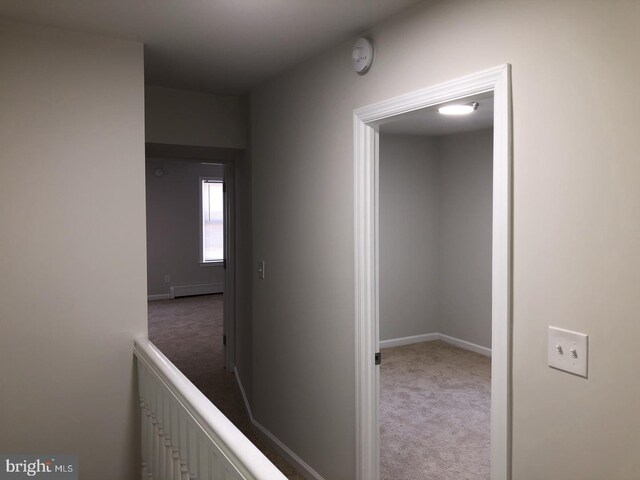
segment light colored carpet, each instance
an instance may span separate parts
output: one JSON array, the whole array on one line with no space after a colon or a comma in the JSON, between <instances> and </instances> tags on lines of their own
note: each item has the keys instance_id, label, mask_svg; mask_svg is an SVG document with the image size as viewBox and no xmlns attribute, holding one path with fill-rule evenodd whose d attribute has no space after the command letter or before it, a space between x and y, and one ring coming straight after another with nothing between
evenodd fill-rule
<instances>
[{"instance_id":1,"label":"light colored carpet","mask_svg":"<svg viewBox=\"0 0 640 480\"><path fill-rule=\"evenodd\" d=\"M198 388L230 419L290 480L305 480L290 465L254 433L252 425L245 410L242 398L237 387L234 375L224 370L224 351L222 342L223 322L223 311L222 294L199 296L149 302L148 307L149 329L149 338L183 373Z\"/></svg>"},{"instance_id":2,"label":"light colored carpet","mask_svg":"<svg viewBox=\"0 0 640 480\"><path fill-rule=\"evenodd\" d=\"M381 480L488 480L490 476L490 358L437 341L383 349L380 377L380 400Z\"/></svg>"}]
</instances>

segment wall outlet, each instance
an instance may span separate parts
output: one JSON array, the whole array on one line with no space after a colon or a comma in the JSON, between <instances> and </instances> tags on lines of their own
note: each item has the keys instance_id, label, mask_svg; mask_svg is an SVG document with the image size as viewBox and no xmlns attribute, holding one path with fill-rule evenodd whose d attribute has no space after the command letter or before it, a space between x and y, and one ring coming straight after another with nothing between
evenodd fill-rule
<instances>
[{"instance_id":1,"label":"wall outlet","mask_svg":"<svg viewBox=\"0 0 640 480\"><path fill-rule=\"evenodd\" d=\"M258 278L264 280L265 278L265 262L266 261L263 260L259 261L257 266Z\"/></svg>"},{"instance_id":2,"label":"wall outlet","mask_svg":"<svg viewBox=\"0 0 640 480\"><path fill-rule=\"evenodd\" d=\"M165 274L164 277L164 283L169 284L170 282L170 274Z\"/></svg>"},{"instance_id":3,"label":"wall outlet","mask_svg":"<svg viewBox=\"0 0 640 480\"><path fill-rule=\"evenodd\" d=\"M565 371L580 376L587 378L588 368L588 335L563 329L556 327L549 326L548 331L548 363L550 367Z\"/></svg>"}]
</instances>

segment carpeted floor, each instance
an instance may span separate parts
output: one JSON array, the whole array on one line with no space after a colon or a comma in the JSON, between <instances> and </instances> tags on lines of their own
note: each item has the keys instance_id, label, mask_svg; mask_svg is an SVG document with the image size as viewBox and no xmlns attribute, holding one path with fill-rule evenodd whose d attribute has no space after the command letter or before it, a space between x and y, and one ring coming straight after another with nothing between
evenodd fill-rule
<instances>
[{"instance_id":1,"label":"carpeted floor","mask_svg":"<svg viewBox=\"0 0 640 480\"><path fill-rule=\"evenodd\" d=\"M437 341L383 349L380 379L380 400L381 480L489 480L490 473L490 358Z\"/></svg>"},{"instance_id":2,"label":"carpeted floor","mask_svg":"<svg viewBox=\"0 0 640 480\"><path fill-rule=\"evenodd\" d=\"M168 300L154 301L148 303L149 338L241 431L291 480L305 480L301 476L260 438L254 432L246 411L233 374L224 369L224 353L222 341L223 323L223 309L222 294L217 294Z\"/></svg>"},{"instance_id":3,"label":"carpeted floor","mask_svg":"<svg viewBox=\"0 0 640 480\"><path fill-rule=\"evenodd\" d=\"M381 370L380 426L381 444L381 480L486 480L490 478L489 460L490 442L490 358L437 341L384 349ZM304 479L259 437L254 433L233 375L225 371L222 340L222 294L149 302L149 338L289 479L300 480Z\"/></svg>"}]
</instances>

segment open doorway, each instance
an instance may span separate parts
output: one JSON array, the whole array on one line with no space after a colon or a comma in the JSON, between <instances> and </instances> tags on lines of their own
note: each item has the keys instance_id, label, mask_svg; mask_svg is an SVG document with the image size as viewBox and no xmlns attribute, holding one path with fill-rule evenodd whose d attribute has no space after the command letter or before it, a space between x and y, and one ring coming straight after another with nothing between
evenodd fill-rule
<instances>
[{"instance_id":1,"label":"open doorway","mask_svg":"<svg viewBox=\"0 0 640 480\"><path fill-rule=\"evenodd\" d=\"M382 362L380 369L380 480L410 480L423 478L490 480L490 426L492 215L493 91L442 104L398 116L379 126L379 333ZM448 115L446 110L453 105L460 106L467 113Z\"/></svg>"},{"instance_id":2,"label":"open doorway","mask_svg":"<svg viewBox=\"0 0 640 480\"><path fill-rule=\"evenodd\" d=\"M148 313L149 338L198 388L207 392L212 372L232 368L226 345L227 335L233 312L229 300L230 269L226 268L232 252L232 203L227 191L229 177L233 178L232 166L202 160L160 157L148 157L146 167L148 292L149 296Z\"/></svg>"},{"instance_id":3,"label":"open doorway","mask_svg":"<svg viewBox=\"0 0 640 480\"><path fill-rule=\"evenodd\" d=\"M491 177L491 232L490 339L491 349L490 390L490 480L506 480L510 478L511 338L511 137L510 66L504 65L499 67L394 98L384 102L359 109L354 112L356 199L355 197L356 306L356 424L357 480L376 480L380 478L380 331L382 267L380 252L381 242L380 168L381 132L385 130L384 125L400 119L404 114L420 115L419 111L450 103L475 103L471 100L487 94L493 95L493 147ZM456 341L453 335L436 332L429 332L438 334L436 338ZM465 346L482 350L487 348L477 343L467 341ZM395 471L392 478L402 478L400 472ZM438 474L431 474L432 478L438 478Z\"/></svg>"}]
</instances>

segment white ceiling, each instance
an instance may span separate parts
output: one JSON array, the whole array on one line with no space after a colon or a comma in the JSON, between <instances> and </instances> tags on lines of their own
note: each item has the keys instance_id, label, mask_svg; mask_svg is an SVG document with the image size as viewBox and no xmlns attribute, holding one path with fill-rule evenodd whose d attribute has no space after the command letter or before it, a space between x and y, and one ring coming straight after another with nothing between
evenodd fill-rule
<instances>
[{"instance_id":1,"label":"white ceiling","mask_svg":"<svg viewBox=\"0 0 640 480\"><path fill-rule=\"evenodd\" d=\"M398 116L386 123L380 125L379 130L381 134L426 135L433 136L450 134L483 129L493 127L493 92L488 92L478 95L472 96L459 100L419 110ZM450 116L439 114L436 109L444 105L459 103L469 103L474 101L479 104L478 109L469 115L455 116Z\"/></svg>"},{"instance_id":2,"label":"white ceiling","mask_svg":"<svg viewBox=\"0 0 640 480\"><path fill-rule=\"evenodd\" d=\"M0 0L0 17L145 42L145 81L150 84L218 93L242 93L313 55L361 33L381 20L416 4L418 0L54 0Z\"/></svg>"}]
</instances>

